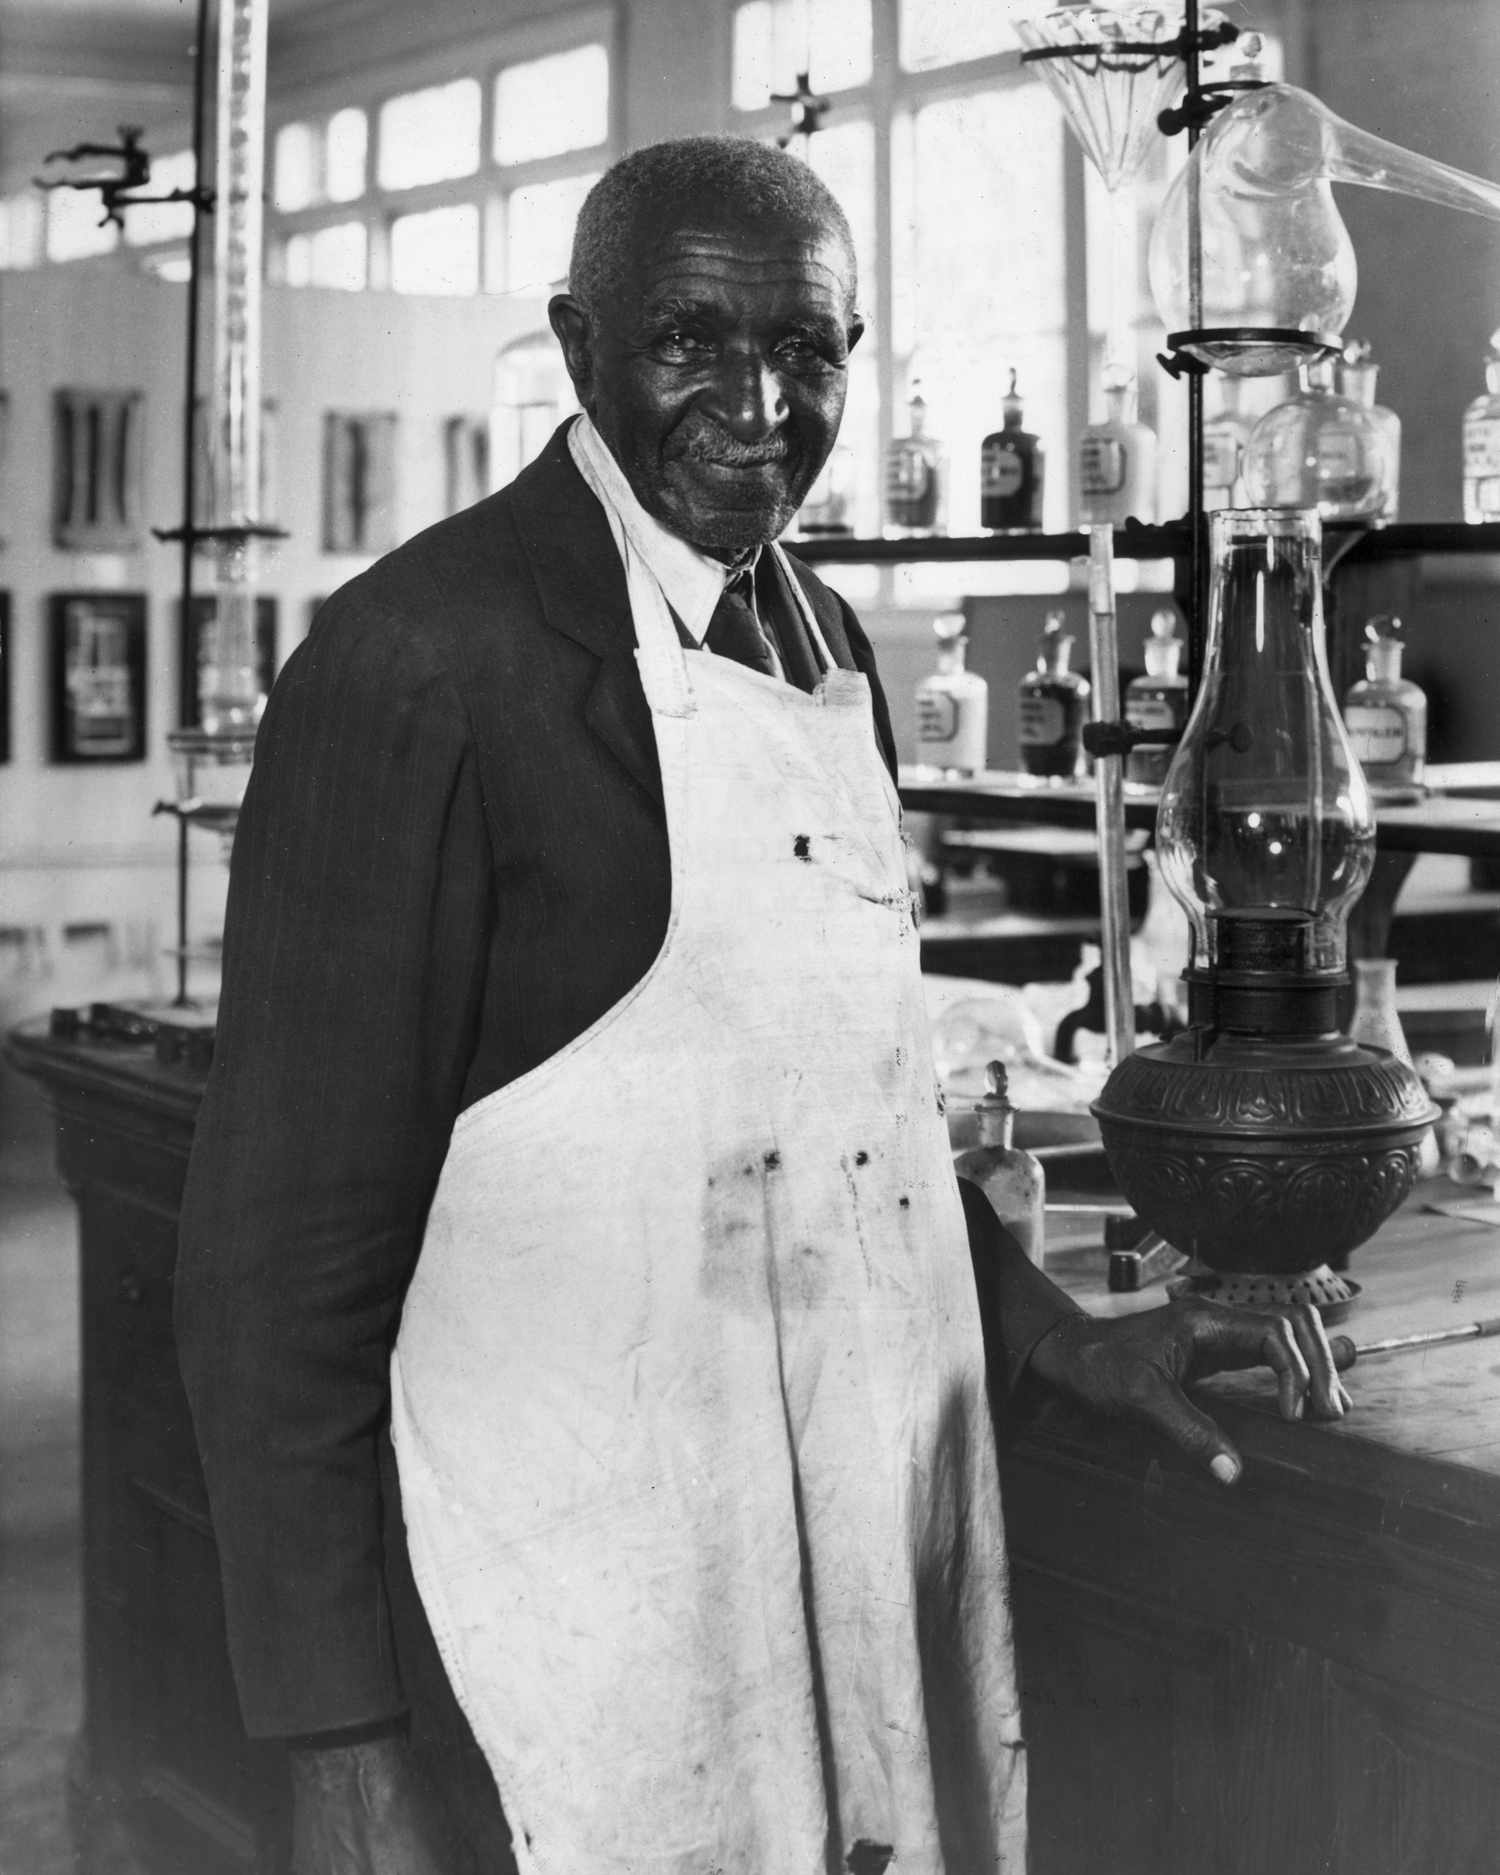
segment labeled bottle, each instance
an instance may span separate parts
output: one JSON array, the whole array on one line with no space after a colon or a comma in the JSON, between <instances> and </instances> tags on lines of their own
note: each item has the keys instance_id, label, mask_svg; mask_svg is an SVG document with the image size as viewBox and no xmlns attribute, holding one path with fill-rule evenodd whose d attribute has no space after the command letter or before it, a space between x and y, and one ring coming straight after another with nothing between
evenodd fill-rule
<instances>
[{"instance_id":1,"label":"labeled bottle","mask_svg":"<svg viewBox=\"0 0 1500 1875\"><path fill-rule=\"evenodd\" d=\"M1383 503L1378 520L1392 523L1398 515L1402 428L1401 419L1394 410L1377 402L1376 394L1379 366L1373 359L1370 345L1364 341L1354 341L1346 345L1342 359L1336 370L1336 381L1342 394L1354 404L1368 411L1376 426L1384 465Z\"/></svg>"},{"instance_id":2,"label":"labeled bottle","mask_svg":"<svg viewBox=\"0 0 1500 1875\"><path fill-rule=\"evenodd\" d=\"M1076 778L1085 771L1082 731L1090 689L1088 680L1070 668L1074 638L1064 630L1065 616L1060 610L1047 613L1036 665L1021 680L1018 692L1018 725L1021 762L1027 773L1056 781Z\"/></svg>"},{"instance_id":3,"label":"labeled bottle","mask_svg":"<svg viewBox=\"0 0 1500 1875\"><path fill-rule=\"evenodd\" d=\"M1399 619L1381 614L1366 624L1366 676L1348 689L1342 714L1351 745L1375 799L1410 799L1424 792L1427 731L1427 698L1419 685L1401 675L1402 644Z\"/></svg>"},{"instance_id":4,"label":"labeled bottle","mask_svg":"<svg viewBox=\"0 0 1500 1875\"><path fill-rule=\"evenodd\" d=\"M1244 455L1253 425L1241 408L1243 381L1239 378L1219 376L1217 380L1220 393L1219 409L1205 418L1203 426L1203 504L1206 511L1245 505L1243 474Z\"/></svg>"},{"instance_id":5,"label":"labeled bottle","mask_svg":"<svg viewBox=\"0 0 1500 1875\"><path fill-rule=\"evenodd\" d=\"M1150 636L1144 647L1146 672L1125 686L1124 713L1126 724L1143 729L1180 733L1188 713L1188 684L1179 667L1184 643L1175 635L1175 614L1165 607L1152 614ZM1126 758L1125 777L1128 782L1158 786L1165 777L1175 745L1150 743L1132 747Z\"/></svg>"},{"instance_id":6,"label":"labeled bottle","mask_svg":"<svg viewBox=\"0 0 1500 1875\"><path fill-rule=\"evenodd\" d=\"M986 1093L975 1102L974 1110L978 1124L978 1143L953 1156L954 1173L980 1187L1001 1224L1012 1234L1029 1260L1039 1268L1044 1262L1045 1214L1045 1172L1040 1160L1032 1153L1014 1145L1015 1110L1009 1099L1007 1069L1002 1062L991 1060L986 1067Z\"/></svg>"},{"instance_id":7,"label":"labeled bottle","mask_svg":"<svg viewBox=\"0 0 1500 1875\"><path fill-rule=\"evenodd\" d=\"M917 764L945 775L965 776L982 773L987 766L988 684L982 676L966 668L966 620L961 610L941 613L932 626L938 642L938 667L916 685Z\"/></svg>"},{"instance_id":8,"label":"labeled bottle","mask_svg":"<svg viewBox=\"0 0 1500 1875\"><path fill-rule=\"evenodd\" d=\"M855 454L849 446L839 443L834 446L798 511L794 521L795 532L806 537L836 537L852 535L855 485Z\"/></svg>"},{"instance_id":9,"label":"labeled bottle","mask_svg":"<svg viewBox=\"0 0 1500 1875\"><path fill-rule=\"evenodd\" d=\"M1316 509L1324 523L1383 522L1394 517L1399 459L1391 455L1391 429L1362 398L1366 387L1373 398L1373 378L1358 379L1361 397L1347 395L1337 384L1337 360L1322 356L1299 367L1299 391L1267 412L1255 424L1246 450L1244 473L1247 495L1253 505L1293 509Z\"/></svg>"},{"instance_id":10,"label":"labeled bottle","mask_svg":"<svg viewBox=\"0 0 1500 1875\"><path fill-rule=\"evenodd\" d=\"M1003 401L1003 428L985 437L981 449L980 482L980 517L982 528L997 532L1036 531L1042 527L1045 456L1039 436L1023 428L1024 409L1017 391L1017 372L1011 370L1008 393Z\"/></svg>"},{"instance_id":11,"label":"labeled bottle","mask_svg":"<svg viewBox=\"0 0 1500 1875\"><path fill-rule=\"evenodd\" d=\"M908 404L908 434L891 440L886 459L885 502L886 515L884 532L891 537L913 537L940 534L946 531L946 463L944 447L927 433L927 406L918 381L914 380Z\"/></svg>"},{"instance_id":12,"label":"labeled bottle","mask_svg":"<svg viewBox=\"0 0 1500 1875\"><path fill-rule=\"evenodd\" d=\"M1085 427L1080 440L1078 459L1079 514L1082 525L1119 524L1132 517L1147 525L1155 520L1156 438L1153 431L1137 418L1135 383L1125 380L1105 384L1106 417Z\"/></svg>"},{"instance_id":13,"label":"labeled bottle","mask_svg":"<svg viewBox=\"0 0 1500 1875\"><path fill-rule=\"evenodd\" d=\"M1463 492L1463 517L1466 523L1500 522L1500 329L1492 335L1485 361L1486 392L1472 400L1465 409L1462 428Z\"/></svg>"}]
</instances>

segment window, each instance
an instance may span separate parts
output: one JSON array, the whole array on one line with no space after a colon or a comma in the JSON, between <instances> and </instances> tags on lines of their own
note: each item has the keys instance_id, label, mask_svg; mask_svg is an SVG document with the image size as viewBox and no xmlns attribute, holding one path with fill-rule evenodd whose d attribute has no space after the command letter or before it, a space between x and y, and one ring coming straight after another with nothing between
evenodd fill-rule
<instances>
[{"instance_id":1,"label":"window","mask_svg":"<svg viewBox=\"0 0 1500 1875\"><path fill-rule=\"evenodd\" d=\"M272 164L272 202L277 211L292 212L326 203L343 203L358 199L365 192L368 122L366 111L352 107L339 110L325 120L283 124L275 133Z\"/></svg>"},{"instance_id":2,"label":"window","mask_svg":"<svg viewBox=\"0 0 1500 1875\"><path fill-rule=\"evenodd\" d=\"M47 259L56 262L76 260L113 252L118 243L119 232L116 224L104 222L100 199L96 191L59 188L47 193L45 249Z\"/></svg>"},{"instance_id":3,"label":"window","mask_svg":"<svg viewBox=\"0 0 1500 1875\"><path fill-rule=\"evenodd\" d=\"M29 189L0 200L0 270L15 270L33 267L39 263L43 249L43 198L38 192Z\"/></svg>"},{"instance_id":4,"label":"window","mask_svg":"<svg viewBox=\"0 0 1500 1875\"><path fill-rule=\"evenodd\" d=\"M501 165L517 164L601 145L608 139L609 101L609 62L604 45L593 44L503 68L495 81L493 159Z\"/></svg>"},{"instance_id":5,"label":"window","mask_svg":"<svg viewBox=\"0 0 1500 1875\"><path fill-rule=\"evenodd\" d=\"M390 284L394 291L413 294L464 295L479 291L479 210L475 204L463 203L398 217L392 222L390 232Z\"/></svg>"},{"instance_id":6,"label":"window","mask_svg":"<svg viewBox=\"0 0 1500 1875\"><path fill-rule=\"evenodd\" d=\"M978 462L981 439L1000 422L1010 371L1015 369L1028 424L1044 438L1048 465L1045 525L1055 531L1072 524L1070 473L1076 434L1091 415L1102 351L1110 236L1104 193L1047 85L1023 62L1005 0L749 0L732 8L734 129L769 139L786 134L789 113L769 93L788 90L799 68L833 104L818 132L794 145L828 181L849 214L861 269L860 299L871 328L853 357L843 439L856 459L855 526L861 534L879 531L881 444L906 430L911 380L920 378L931 431L946 443L950 459L949 532L978 533ZM1186 501L1184 392L1153 365L1162 335L1146 286L1145 249L1161 192L1186 155L1185 138L1155 139L1136 186L1134 296L1141 410L1161 439L1160 513L1176 513ZM882 575L881 594L934 604L961 592L1049 589L1067 581L1066 568L1020 562L900 568ZM1279 44L1265 32L1267 76L1280 76ZM1231 64L1233 52L1205 61L1205 75ZM871 46L893 54L871 62Z\"/></svg>"},{"instance_id":7,"label":"window","mask_svg":"<svg viewBox=\"0 0 1500 1875\"><path fill-rule=\"evenodd\" d=\"M478 81L467 77L446 84L424 88L389 99L379 108L378 181L383 189L401 190L471 175L479 166L481 93Z\"/></svg>"},{"instance_id":8,"label":"window","mask_svg":"<svg viewBox=\"0 0 1500 1875\"><path fill-rule=\"evenodd\" d=\"M492 244L488 289L495 292L545 288L564 279L568 270L573 230L584 197L598 176L595 172L551 182L528 184L515 189L505 198L501 240Z\"/></svg>"},{"instance_id":9,"label":"window","mask_svg":"<svg viewBox=\"0 0 1500 1875\"><path fill-rule=\"evenodd\" d=\"M147 245L161 242L187 240L193 231L194 210L190 201L144 203L124 210L124 239L131 245ZM187 192L194 188L196 169L192 150L187 150L152 160L150 180L146 192L151 195L167 195L176 190Z\"/></svg>"},{"instance_id":10,"label":"window","mask_svg":"<svg viewBox=\"0 0 1500 1875\"><path fill-rule=\"evenodd\" d=\"M368 234L363 222L352 221L328 225L291 235L285 244L282 275L286 284L358 291L368 285Z\"/></svg>"},{"instance_id":11,"label":"window","mask_svg":"<svg viewBox=\"0 0 1500 1875\"><path fill-rule=\"evenodd\" d=\"M733 103L738 110L759 110L773 93L792 90L798 72L812 72L815 90L825 93L843 91L869 83L873 68L872 0L751 0L735 9L733 32Z\"/></svg>"}]
</instances>

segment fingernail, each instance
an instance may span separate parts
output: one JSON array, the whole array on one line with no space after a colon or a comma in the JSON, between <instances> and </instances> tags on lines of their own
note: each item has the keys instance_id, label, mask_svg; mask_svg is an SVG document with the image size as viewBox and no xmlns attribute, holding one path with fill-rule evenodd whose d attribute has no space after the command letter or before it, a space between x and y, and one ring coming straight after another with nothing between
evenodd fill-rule
<instances>
[{"instance_id":1,"label":"fingernail","mask_svg":"<svg viewBox=\"0 0 1500 1875\"><path fill-rule=\"evenodd\" d=\"M1241 1467L1237 1460L1225 1453L1220 1453L1213 1458L1210 1465L1210 1470L1219 1482L1226 1485L1232 1485L1240 1475Z\"/></svg>"}]
</instances>

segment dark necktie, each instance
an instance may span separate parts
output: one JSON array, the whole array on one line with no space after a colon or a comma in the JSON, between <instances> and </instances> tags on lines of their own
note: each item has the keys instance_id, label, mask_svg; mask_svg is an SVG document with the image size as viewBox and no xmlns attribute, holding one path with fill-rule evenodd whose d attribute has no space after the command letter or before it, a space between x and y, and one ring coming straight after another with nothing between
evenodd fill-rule
<instances>
[{"instance_id":1,"label":"dark necktie","mask_svg":"<svg viewBox=\"0 0 1500 1875\"><path fill-rule=\"evenodd\" d=\"M766 636L759 623L751 599L751 573L745 569L728 580L712 615L704 643L714 652L768 675L777 676L777 666Z\"/></svg>"}]
</instances>

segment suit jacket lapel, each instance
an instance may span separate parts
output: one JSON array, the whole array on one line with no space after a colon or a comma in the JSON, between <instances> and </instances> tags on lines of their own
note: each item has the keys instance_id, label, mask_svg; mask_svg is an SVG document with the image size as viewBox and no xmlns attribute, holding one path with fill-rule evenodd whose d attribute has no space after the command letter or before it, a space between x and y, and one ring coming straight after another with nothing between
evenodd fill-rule
<instances>
[{"instance_id":1,"label":"suit jacket lapel","mask_svg":"<svg viewBox=\"0 0 1500 1875\"><path fill-rule=\"evenodd\" d=\"M512 492L520 539L529 557L547 625L594 653L601 663L585 707L585 721L647 793L662 803L661 781L653 725L636 666L636 640L620 558L604 511L577 471L567 444L566 424L556 432L541 456L516 479Z\"/></svg>"}]
</instances>

